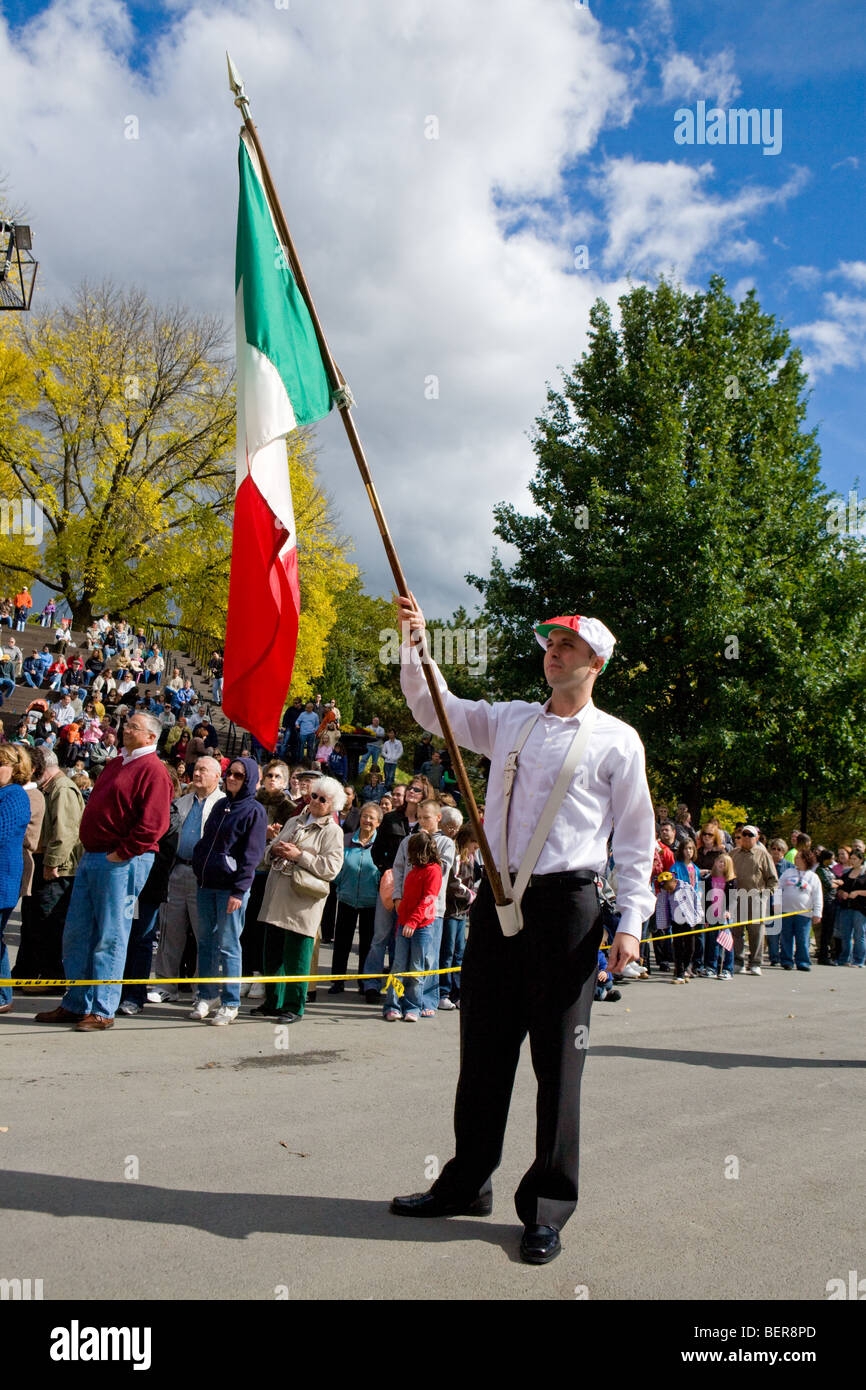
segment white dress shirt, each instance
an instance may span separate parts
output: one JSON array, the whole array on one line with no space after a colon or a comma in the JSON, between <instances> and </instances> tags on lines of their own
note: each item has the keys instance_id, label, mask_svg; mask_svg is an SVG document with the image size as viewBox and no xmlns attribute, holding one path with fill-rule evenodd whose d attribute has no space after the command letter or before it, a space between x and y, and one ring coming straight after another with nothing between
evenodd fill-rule
<instances>
[{"instance_id":1,"label":"white dress shirt","mask_svg":"<svg viewBox=\"0 0 866 1390\"><path fill-rule=\"evenodd\" d=\"M73 722L76 718L76 712L72 704L66 705L59 702L51 707L52 717L56 726L61 728Z\"/></svg>"},{"instance_id":2,"label":"white dress shirt","mask_svg":"<svg viewBox=\"0 0 866 1390\"><path fill-rule=\"evenodd\" d=\"M617 908L621 915L619 930L640 939L643 925L655 909L655 897L650 885L655 837L654 813L646 779L644 749L636 730L596 707L595 723L582 760L576 771L533 872L544 874L573 870L606 871L608 836L613 828L613 853L618 875ZM547 704L519 701L490 703L460 699L450 694L436 663L431 663L457 743L490 759L491 767L486 796L484 826L494 859L500 867L505 763L531 713L540 715L522 749L512 792L508 829L508 868L515 875L576 733L592 702L569 719L550 714ZM415 720L426 729L441 733L417 652L404 647L401 653L401 685Z\"/></svg>"},{"instance_id":3,"label":"white dress shirt","mask_svg":"<svg viewBox=\"0 0 866 1390\"><path fill-rule=\"evenodd\" d=\"M130 751L123 746L120 751L122 760L124 764L148 754L156 753L156 744L150 744L152 745L140 746Z\"/></svg>"}]
</instances>

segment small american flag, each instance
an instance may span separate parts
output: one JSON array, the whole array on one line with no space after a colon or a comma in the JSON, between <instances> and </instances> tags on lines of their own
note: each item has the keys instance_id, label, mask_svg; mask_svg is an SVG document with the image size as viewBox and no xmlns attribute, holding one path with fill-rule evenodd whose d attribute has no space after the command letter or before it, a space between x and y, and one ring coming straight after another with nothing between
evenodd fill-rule
<instances>
[{"instance_id":1,"label":"small american flag","mask_svg":"<svg viewBox=\"0 0 866 1390\"><path fill-rule=\"evenodd\" d=\"M733 939L731 931L727 928L723 928L718 932L717 939L717 943L724 950L728 950L733 949Z\"/></svg>"}]
</instances>

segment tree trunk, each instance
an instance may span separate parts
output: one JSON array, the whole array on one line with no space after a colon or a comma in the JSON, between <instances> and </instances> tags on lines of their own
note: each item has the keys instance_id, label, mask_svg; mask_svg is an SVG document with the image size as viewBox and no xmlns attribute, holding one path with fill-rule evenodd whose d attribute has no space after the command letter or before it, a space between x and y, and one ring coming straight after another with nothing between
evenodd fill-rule
<instances>
[{"instance_id":1,"label":"tree trunk","mask_svg":"<svg viewBox=\"0 0 866 1390\"><path fill-rule=\"evenodd\" d=\"M702 808L702 794L703 774L707 760L701 757L694 769L691 779L686 788L683 800L688 805L691 816L692 824L695 828L699 828L699 821Z\"/></svg>"},{"instance_id":2,"label":"tree trunk","mask_svg":"<svg viewBox=\"0 0 866 1390\"><path fill-rule=\"evenodd\" d=\"M809 791L808 782L805 778L802 783L801 792L800 815L800 830L804 833L808 833L807 824L809 809Z\"/></svg>"},{"instance_id":3,"label":"tree trunk","mask_svg":"<svg viewBox=\"0 0 866 1390\"><path fill-rule=\"evenodd\" d=\"M74 599L66 595L70 606L72 617L72 629L79 631L85 630L93 621L92 601L90 595L85 595Z\"/></svg>"}]
</instances>

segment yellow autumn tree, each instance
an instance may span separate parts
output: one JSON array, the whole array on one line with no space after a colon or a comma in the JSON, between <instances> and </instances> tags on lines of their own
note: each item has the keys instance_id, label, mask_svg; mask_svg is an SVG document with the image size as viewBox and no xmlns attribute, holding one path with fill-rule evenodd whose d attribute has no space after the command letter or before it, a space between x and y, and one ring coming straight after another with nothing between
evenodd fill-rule
<instances>
[{"instance_id":1,"label":"yellow autumn tree","mask_svg":"<svg viewBox=\"0 0 866 1390\"><path fill-rule=\"evenodd\" d=\"M41 546L28 545L7 525L0 537L0 570L11 583L39 581L69 602L75 627L85 626L104 608L139 621L179 622L218 643L224 635L235 484L233 354L224 323L218 317L195 315L182 305L160 309L141 291L105 286L79 288L71 302L39 315L5 315L0 323L0 497L40 508L44 537ZM335 620L337 595L358 573L347 560L331 505L316 477L311 431L290 435L288 452L297 523L302 610L294 687L303 693L323 668L326 640Z\"/></svg>"},{"instance_id":2,"label":"yellow autumn tree","mask_svg":"<svg viewBox=\"0 0 866 1390\"><path fill-rule=\"evenodd\" d=\"M8 316L2 327L4 347L19 363L24 356L30 381L19 388L20 409L0 414L0 487L4 495L39 505L45 537L40 548L23 546L15 535L0 536L0 565L20 579L39 581L68 600L76 626L86 625L99 607L163 618L186 586L204 583L217 557L220 531L233 506L234 405L231 366L224 325L215 317L195 316L180 305L165 311L153 305L140 290L120 291L106 284L98 289L82 286L72 302L44 314Z\"/></svg>"}]
</instances>

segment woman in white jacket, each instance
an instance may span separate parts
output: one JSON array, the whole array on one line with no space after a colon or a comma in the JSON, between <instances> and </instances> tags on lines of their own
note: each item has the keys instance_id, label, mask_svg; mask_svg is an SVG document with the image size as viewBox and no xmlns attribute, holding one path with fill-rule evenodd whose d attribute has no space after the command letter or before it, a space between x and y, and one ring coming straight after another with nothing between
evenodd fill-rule
<instances>
[{"instance_id":1,"label":"woman in white jacket","mask_svg":"<svg viewBox=\"0 0 866 1390\"><path fill-rule=\"evenodd\" d=\"M344 808L344 792L341 784L331 777L321 777L314 782L308 808L286 823L265 851L265 862L270 868L258 919L265 924L264 967L265 976L304 976L316 973L316 941L330 885L343 866L344 835L334 815ZM251 1012L291 1024L303 1017L307 994L306 982L267 983L264 1003Z\"/></svg>"},{"instance_id":2,"label":"woman in white jacket","mask_svg":"<svg viewBox=\"0 0 866 1390\"><path fill-rule=\"evenodd\" d=\"M781 942L780 957L782 968L808 971L811 967L809 950L811 927L820 923L823 910L823 899L820 880L814 871L818 857L810 850L797 852L794 864L784 869L779 878L782 901L782 914L796 914L781 917Z\"/></svg>"}]
</instances>

